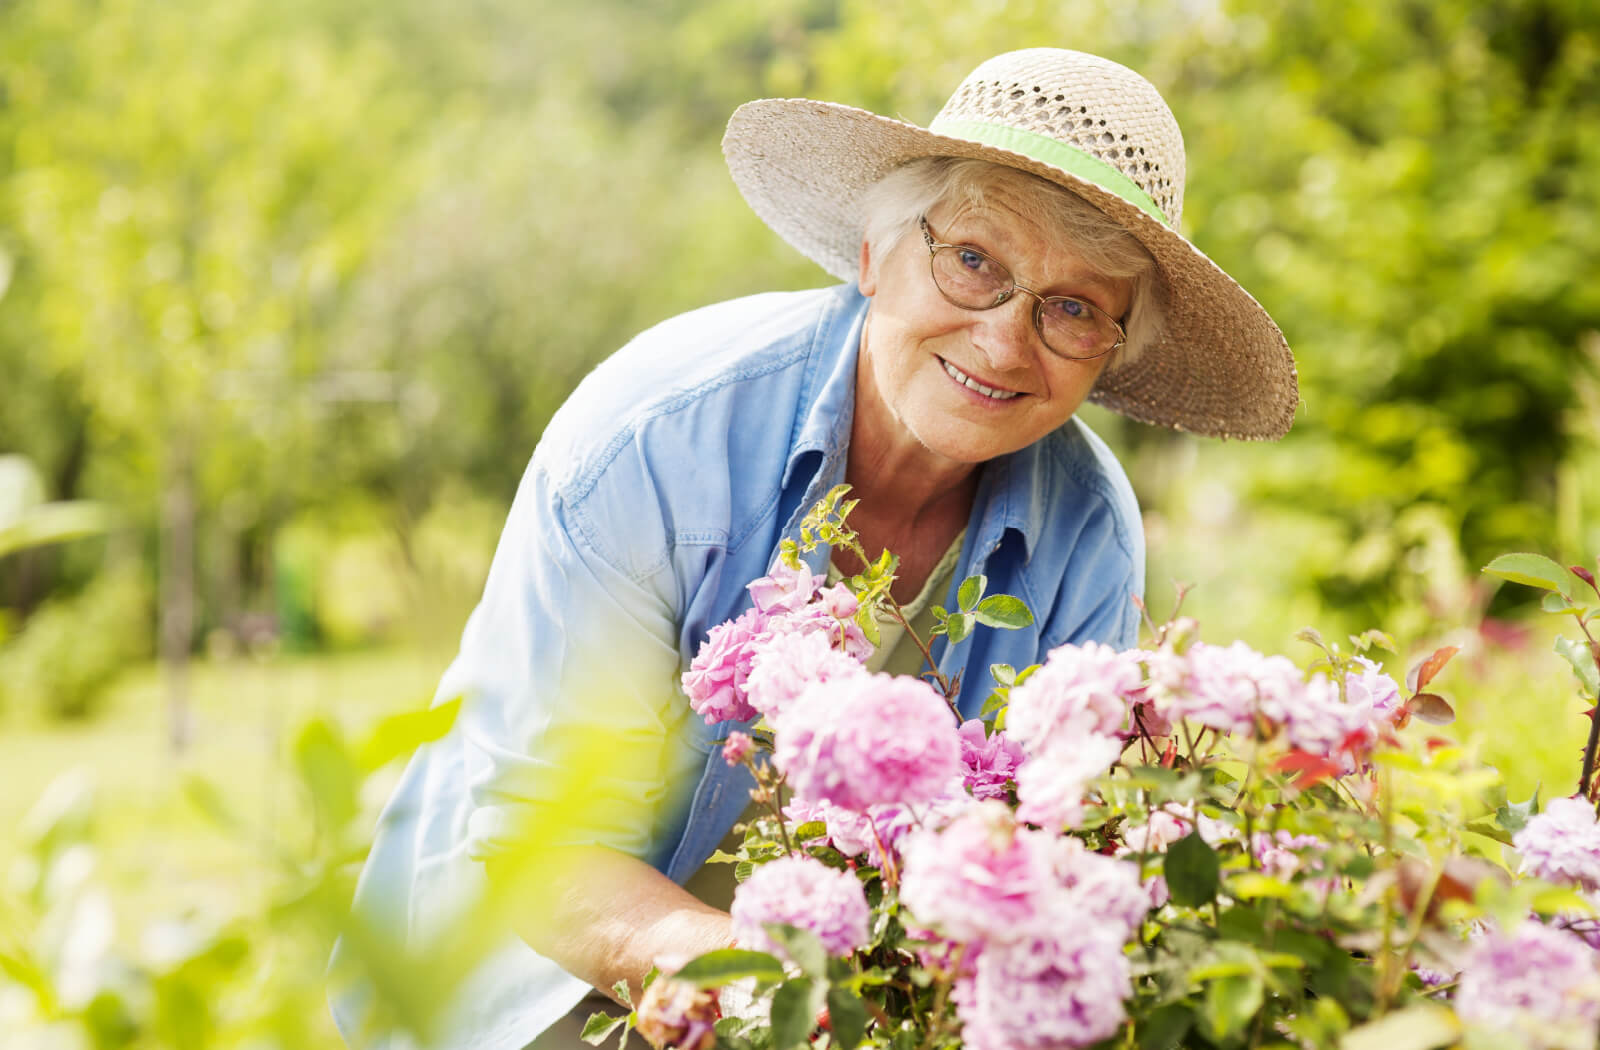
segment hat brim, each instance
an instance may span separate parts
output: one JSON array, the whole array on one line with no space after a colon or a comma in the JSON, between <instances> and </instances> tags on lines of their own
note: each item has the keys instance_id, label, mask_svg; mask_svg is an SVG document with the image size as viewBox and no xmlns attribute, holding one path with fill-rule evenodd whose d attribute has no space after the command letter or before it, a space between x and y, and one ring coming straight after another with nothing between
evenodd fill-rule
<instances>
[{"instance_id":1,"label":"hat brim","mask_svg":"<svg viewBox=\"0 0 1600 1050\"><path fill-rule=\"evenodd\" d=\"M736 185L757 215L796 248L841 280L856 279L864 219L859 208L863 193L887 173L914 158L937 156L979 159L1023 170L1074 191L1139 239L1156 261L1165 290L1164 326L1160 339L1130 362L1109 364L1089 396L1090 401L1142 422L1221 438L1275 440L1289 431L1299 402L1296 365L1281 331L1255 299L1189 241L1129 201L1073 173L1021 153L935 132L851 106L805 99L765 99L744 104L733 114L723 140L723 151Z\"/></svg>"}]
</instances>

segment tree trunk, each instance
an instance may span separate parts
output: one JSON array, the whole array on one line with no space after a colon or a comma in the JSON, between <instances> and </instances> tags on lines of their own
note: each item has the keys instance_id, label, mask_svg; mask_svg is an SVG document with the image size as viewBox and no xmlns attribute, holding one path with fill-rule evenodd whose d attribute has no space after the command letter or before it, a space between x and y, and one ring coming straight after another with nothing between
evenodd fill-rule
<instances>
[{"instance_id":1,"label":"tree trunk","mask_svg":"<svg viewBox=\"0 0 1600 1050\"><path fill-rule=\"evenodd\" d=\"M169 744L174 754L181 754L189 744L192 729L189 690L189 662L195 622L195 508L192 465L187 443L180 438L171 445L161 516L160 654L165 684Z\"/></svg>"}]
</instances>

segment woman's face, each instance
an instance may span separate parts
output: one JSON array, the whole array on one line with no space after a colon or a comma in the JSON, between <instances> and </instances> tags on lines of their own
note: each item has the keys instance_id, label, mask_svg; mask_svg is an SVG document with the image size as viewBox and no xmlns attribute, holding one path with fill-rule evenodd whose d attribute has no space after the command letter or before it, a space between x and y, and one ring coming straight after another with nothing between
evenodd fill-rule
<instances>
[{"instance_id":1,"label":"woman's face","mask_svg":"<svg viewBox=\"0 0 1600 1050\"><path fill-rule=\"evenodd\" d=\"M1020 293L999 307L983 311L968 311L947 302L932 280L926 243L916 230L909 232L882 259L873 259L863 244L859 288L873 300L866 322L861 365L865 396L881 408L922 445L944 459L974 465L1025 447L1064 424L1082 403L1111 355L1083 362L1064 358L1045 348L1033 323L1034 298ZM1124 316L1130 304L1129 282L1100 275L1068 247L1047 242L998 194L988 194L983 206L938 205L927 214L928 225L939 242L979 248L1009 268L1017 281L1046 295L1066 295L1090 301L1114 318ZM989 391L974 390L968 378Z\"/></svg>"}]
</instances>

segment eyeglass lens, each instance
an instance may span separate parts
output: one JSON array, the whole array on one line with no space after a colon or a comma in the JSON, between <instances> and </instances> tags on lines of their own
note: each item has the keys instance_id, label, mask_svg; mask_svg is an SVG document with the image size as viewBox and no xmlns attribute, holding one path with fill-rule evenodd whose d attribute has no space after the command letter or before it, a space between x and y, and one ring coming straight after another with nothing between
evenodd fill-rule
<instances>
[{"instance_id":1,"label":"eyeglass lens","mask_svg":"<svg viewBox=\"0 0 1600 1050\"><path fill-rule=\"evenodd\" d=\"M1003 303L1017 291L1012 274L1005 266L979 250L965 246L939 245L932 251L932 269L937 287L952 303L966 309L987 310ZM1034 314L1035 322L1046 345L1056 353L1070 357L1094 357L1107 351L1121 339L1120 329L1107 317L1087 302L1065 297L1050 297L1037 302Z\"/></svg>"}]
</instances>

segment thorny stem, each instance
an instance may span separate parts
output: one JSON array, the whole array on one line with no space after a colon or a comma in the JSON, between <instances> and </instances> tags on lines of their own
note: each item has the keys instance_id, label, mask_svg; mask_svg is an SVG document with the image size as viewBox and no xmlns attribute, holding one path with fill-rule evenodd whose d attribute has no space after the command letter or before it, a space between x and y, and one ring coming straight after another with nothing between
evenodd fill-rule
<instances>
[{"instance_id":1,"label":"thorny stem","mask_svg":"<svg viewBox=\"0 0 1600 1050\"><path fill-rule=\"evenodd\" d=\"M889 887L898 890L898 872L895 866L893 857L883 840L870 813L864 813L874 841L877 845L884 862L882 870L885 876Z\"/></svg>"},{"instance_id":2,"label":"thorny stem","mask_svg":"<svg viewBox=\"0 0 1600 1050\"><path fill-rule=\"evenodd\" d=\"M1135 593L1131 597L1153 639L1159 644L1161 631L1154 621L1145 602ZM1181 605L1181 595L1179 601Z\"/></svg>"},{"instance_id":3,"label":"thorny stem","mask_svg":"<svg viewBox=\"0 0 1600 1050\"><path fill-rule=\"evenodd\" d=\"M1394 906L1398 885L1391 882L1382 893L1383 914L1382 921L1382 939L1379 975L1379 986L1381 993L1377 1005L1377 1016L1381 1017L1388 1012L1390 1004L1388 992L1392 984L1391 973L1394 968L1392 929L1395 913ZM1384 855L1393 863L1395 855L1393 845L1393 794L1390 774L1386 765L1379 774L1383 782L1380 787Z\"/></svg>"},{"instance_id":4,"label":"thorny stem","mask_svg":"<svg viewBox=\"0 0 1600 1050\"><path fill-rule=\"evenodd\" d=\"M941 980L936 990L927 1037L922 1045L922 1050L931 1050L944 1029L944 1007L948 993L960 971L968 946L964 942L958 949L948 974L949 980Z\"/></svg>"},{"instance_id":5,"label":"thorny stem","mask_svg":"<svg viewBox=\"0 0 1600 1050\"><path fill-rule=\"evenodd\" d=\"M1140 738L1141 759L1147 765L1150 760L1150 752L1154 742L1148 729L1144 724L1142 714L1136 704L1132 712L1132 720Z\"/></svg>"},{"instance_id":6,"label":"thorny stem","mask_svg":"<svg viewBox=\"0 0 1600 1050\"><path fill-rule=\"evenodd\" d=\"M1591 711L1591 725L1584 752L1580 778L1579 793L1581 797L1589 798L1590 780L1594 770L1597 747L1600 743L1600 714ZM1592 660L1600 667L1600 644L1589 630L1585 618L1579 617L1576 622L1587 640ZM1600 697L1596 697L1596 704L1600 706Z\"/></svg>"},{"instance_id":7,"label":"thorny stem","mask_svg":"<svg viewBox=\"0 0 1600 1050\"><path fill-rule=\"evenodd\" d=\"M933 676L943 697L959 724L964 718L951 695L951 682L937 667L929 646L911 626L897 600L885 589L882 595L885 603L882 607L916 644ZM841 543L858 559L862 566L868 566L872 564L853 532L841 537Z\"/></svg>"},{"instance_id":8,"label":"thorny stem","mask_svg":"<svg viewBox=\"0 0 1600 1050\"><path fill-rule=\"evenodd\" d=\"M942 696L945 700L959 724L964 718L951 695L951 681L940 672L931 654L931 650L906 619L898 602L886 592L887 610L895 621L900 624L906 633L916 644L939 687Z\"/></svg>"},{"instance_id":9,"label":"thorny stem","mask_svg":"<svg viewBox=\"0 0 1600 1050\"><path fill-rule=\"evenodd\" d=\"M1232 803L1229 808L1237 812L1244 797L1254 771L1256 756L1253 749L1250 763L1246 767L1244 775L1241 779L1238 790ZM1246 816L1248 821L1248 812Z\"/></svg>"},{"instance_id":10,"label":"thorny stem","mask_svg":"<svg viewBox=\"0 0 1600 1050\"><path fill-rule=\"evenodd\" d=\"M796 852L789 837L782 811L781 793L784 780L781 776L771 785L761 784L763 775L762 770L757 767L753 756L746 756L744 763L756 778L758 786L756 792L769 805L774 815L786 855L791 855Z\"/></svg>"},{"instance_id":11,"label":"thorny stem","mask_svg":"<svg viewBox=\"0 0 1600 1050\"><path fill-rule=\"evenodd\" d=\"M1423 931L1430 906L1444 873L1442 865L1438 870L1432 871L1417 898L1414 911L1411 916L1404 942L1400 950L1399 961L1403 962L1409 959ZM1391 966L1386 975L1391 985L1380 987L1380 992L1385 1002L1397 995L1405 973L1400 966Z\"/></svg>"}]
</instances>

